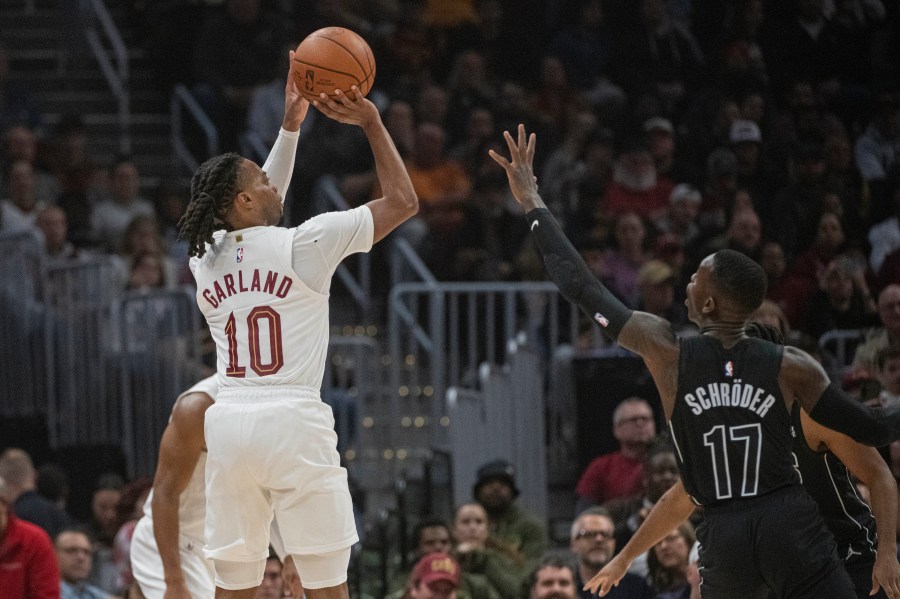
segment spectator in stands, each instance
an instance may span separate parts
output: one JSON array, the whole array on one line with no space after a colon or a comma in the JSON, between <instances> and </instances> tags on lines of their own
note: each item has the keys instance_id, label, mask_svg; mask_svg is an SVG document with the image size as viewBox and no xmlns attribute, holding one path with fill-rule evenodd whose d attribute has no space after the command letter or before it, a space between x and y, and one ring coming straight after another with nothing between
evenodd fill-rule
<instances>
[{"instance_id":1,"label":"spectator in stands","mask_svg":"<svg viewBox=\"0 0 900 599\"><path fill-rule=\"evenodd\" d=\"M256 591L255 599L281 599L282 597L289 596L289 590L286 586L282 576L282 562L270 546L268 558L265 563L262 582Z\"/></svg>"},{"instance_id":2,"label":"spectator in stands","mask_svg":"<svg viewBox=\"0 0 900 599\"><path fill-rule=\"evenodd\" d=\"M528 594L522 594L529 599L578 599L578 590L575 585L576 574L572 566L565 557L555 554L548 554L541 557L531 569L525 579L524 585Z\"/></svg>"},{"instance_id":3,"label":"spectator in stands","mask_svg":"<svg viewBox=\"0 0 900 599\"><path fill-rule=\"evenodd\" d=\"M675 296L676 272L667 264L660 260L653 259L645 263L639 271L637 279L638 292L637 309L645 311L670 321L677 332L689 324L688 323L686 308L683 303L679 304L675 302Z\"/></svg>"},{"instance_id":4,"label":"spectator in stands","mask_svg":"<svg viewBox=\"0 0 900 599\"><path fill-rule=\"evenodd\" d=\"M118 517L116 508L121 497L122 490L125 485L124 481L118 474L108 473L101 476L97 481L91 499L92 517L87 530L93 542L93 554L91 559L90 582L108 592L112 592L116 589L118 570L113 560L112 549L115 535L118 531Z\"/></svg>"},{"instance_id":5,"label":"spectator in stands","mask_svg":"<svg viewBox=\"0 0 900 599\"><path fill-rule=\"evenodd\" d=\"M455 543L453 554L459 562L463 572L483 578L497 595L504 599L514 599L518 590L517 585L523 564L522 555L507 542L492 535L489 530L487 513L479 503L462 504L457 508L454 523L453 535Z\"/></svg>"},{"instance_id":6,"label":"spectator in stands","mask_svg":"<svg viewBox=\"0 0 900 599\"><path fill-rule=\"evenodd\" d=\"M450 554L439 552L434 552L426 555L419 560L414 567L404 599L456 599L460 583L461 566Z\"/></svg>"},{"instance_id":7,"label":"spectator in stands","mask_svg":"<svg viewBox=\"0 0 900 599\"><path fill-rule=\"evenodd\" d=\"M892 168L900 163L900 103L895 92L886 90L877 96L874 116L871 122L861 136L857 138L854 148L857 166L864 179L871 184L883 184Z\"/></svg>"},{"instance_id":8,"label":"spectator in stands","mask_svg":"<svg viewBox=\"0 0 900 599\"><path fill-rule=\"evenodd\" d=\"M648 228L643 218L633 211L626 211L615 218L612 231L612 247L605 255L606 275L604 282L616 296L620 298L625 304L632 307L636 306L638 298L637 280L640 269L650 258L650 254L647 250L648 238Z\"/></svg>"},{"instance_id":9,"label":"spectator in stands","mask_svg":"<svg viewBox=\"0 0 900 599\"><path fill-rule=\"evenodd\" d=\"M613 178L601 208L604 214L614 217L627 212L635 212L641 216L652 219L663 213L667 207L674 183L667 179L658 178L654 161L647 141L642 138L637 138L625 142L624 147L615 164Z\"/></svg>"},{"instance_id":10,"label":"spectator in stands","mask_svg":"<svg viewBox=\"0 0 900 599\"><path fill-rule=\"evenodd\" d=\"M700 596L693 594L699 582L696 563L691 563L691 555L696 539L694 528L690 522L685 522L654 546L648 553L649 579L654 590L657 594L655 599L689 599Z\"/></svg>"},{"instance_id":11,"label":"spectator in stands","mask_svg":"<svg viewBox=\"0 0 900 599\"><path fill-rule=\"evenodd\" d=\"M701 233L697 220L702 202L702 195L696 188L689 184L683 183L675 186L670 194L668 207L665 213L654 219L654 224L658 232L675 236L683 248L687 247L698 239Z\"/></svg>"},{"instance_id":12,"label":"spectator in stands","mask_svg":"<svg viewBox=\"0 0 900 599\"><path fill-rule=\"evenodd\" d=\"M227 0L221 8L209 8L196 35L193 59L193 91L218 128L224 150L236 149L238 134L246 122L248 108L254 87L270 80L270 66L283 63L282 50L289 39L285 21L271 8L260 0Z\"/></svg>"},{"instance_id":13,"label":"spectator in stands","mask_svg":"<svg viewBox=\"0 0 900 599\"><path fill-rule=\"evenodd\" d=\"M856 329L865 328L877 324L877 307L871 295L865 279L865 271L847 255L839 255L831 260L820 277L819 289L813 296L806 310L806 317L800 329L818 339L828 330L837 329Z\"/></svg>"},{"instance_id":14,"label":"spectator in stands","mask_svg":"<svg viewBox=\"0 0 900 599\"><path fill-rule=\"evenodd\" d=\"M698 251L695 246L692 258L695 265L707 256L721 249L733 249L746 255L758 262L761 258L762 242L762 227L759 215L753 208L749 207L732 211L729 217L727 227L723 233L715 236L705 242ZM687 270L691 272L696 269L689 266Z\"/></svg>"},{"instance_id":15,"label":"spectator in stands","mask_svg":"<svg viewBox=\"0 0 900 599\"><path fill-rule=\"evenodd\" d=\"M47 205L39 202L36 193L37 179L32 164L24 160L18 160L9 166L9 197L0 201L0 223L2 223L2 231L12 233L26 231L36 231L35 224L37 214Z\"/></svg>"},{"instance_id":16,"label":"spectator in stands","mask_svg":"<svg viewBox=\"0 0 900 599\"><path fill-rule=\"evenodd\" d=\"M14 126L5 133L2 156L0 156L0 164L2 168L0 183L0 197L8 195L9 182L7 175L9 166L19 160L24 160L30 163L34 169L37 181L35 194L38 201L47 203L55 200L60 191L60 183L56 176L42 169L37 163L38 153L38 141L36 133L31 129L25 126Z\"/></svg>"},{"instance_id":17,"label":"spectator in stands","mask_svg":"<svg viewBox=\"0 0 900 599\"><path fill-rule=\"evenodd\" d=\"M881 387L878 394L870 404L886 407L896 405L900 400L900 343L895 343L879 351L877 359L878 366L877 379Z\"/></svg>"},{"instance_id":18,"label":"spectator in stands","mask_svg":"<svg viewBox=\"0 0 900 599\"><path fill-rule=\"evenodd\" d=\"M737 180L738 170L737 159L729 148L720 147L712 151L707 158L706 178L702 201L698 218L698 224L706 234L715 234L724 230L726 223L725 207L728 199L732 197L737 189Z\"/></svg>"},{"instance_id":19,"label":"spectator in stands","mask_svg":"<svg viewBox=\"0 0 900 599\"><path fill-rule=\"evenodd\" d=\"M823 211L826 192L824 185L824 155L822 145L814 141L803 141L795 151L793 163L795 171L794 181L779 192L774 199L772 229L774 238L780 242L789 261L798 256L812 244L815 237L819 216Z\"/></svg>"},{"instance_id":20,"label":"spectator in stands","mask_svg":"<svg viewBox=\"0 0 900 599\"><path fill-rule=\"evenodd\" d=\"M609 561L615 553L617 544L614 524L610 513L604 508L594 506L580 513L572 523L569 548L576 560L575 581L575 588L580 599L591 599L594 595L589 591L583 590L584 584L595 576ZM653 599L653 594L649 586L642 577L632 573L626 573L617 586L606 595L609 599Z\"/></svg>"},{"instance_id":21,"label":"spectator in stands","mask_svg":"<svg viewBox=\"0 0 900 599\"><path fill-rule=\"evenodd\" d=\"M0 565L0 587L4 597L27 599L60 599L59 572L50 539L46 531L33 524L18 519L14 514L8 497L9 491L4 479L0 476Z\"/></svg>"},{"instance_id":22,"label":"spectator in stands","mask_svg":"<svg viewBox=\"0 0 900 599\"><path fill-rule=\"evenodd\" d=\"M51 260L58 260L62 261L76 259L81 255L81 250L75 247L68 238L68 222L65 212L57 206L53 205L46 207L38 213L35 225L41 232L43 236L46 254Z\"/></svg>"},{"instance_id":23,"label":"spectator in stands","mask_svg":"<svg viewBox=\"0 0 900 599\"><path fill-rule=\"evenodd\" d=\"M650 151L653 158L658 179L667 180L674 183L685 180L687 174L683 172L684 167L680 163L677 155L676 136L674 126L670 120L662 117L653 117L645 121L642 128L647 137Z\"/></svg>"},{"instance_id":24,"label":"spectator in stands","mask_svg":"<svg viewBox=\"0 0 900 599\"><path fill-rule=\"evenodd\" d=\"M55 537L55 551L61 577L60 584L60 599L115 599L111 594L96 586L89 583L89 576L92 570L92 552L90 540L86 533L78 529L65 529Z\"/></svg>"},{"instance_id":25,"label":"spectator in stands","mask_svg":"<svg viewBox=\"0 0 900 599\"><path fill-rule=\"evenodd\" d=\"M776 189L775 177L764 161L763 142L762 132L756 122L746 119L742 119L732 122L729 134L730 146L737 160L738 168L738 186L751 192L755 197L760 198L760 203L767 207Z\"/></svg>"},{"instance_id":26,"label":"spectator in stands","mask_svg":"<svg viewBox=\"0 0 900 599\"><path fill-rule=\"evenodd\" d=\"M776 328L784 339L787 339L791 331L791 327L784 312L778 304L766 298L751 317L751 321L772 326Z\"/></svg>"},{"instance_id":27,"label":"spectator in stands","mask_svg":"<svg viewBox=\"0 0 900 599\"><path fill-rule=\"evenodd\" d=\"M878 296L877 306L881 327L874 328L867 332L865 339L856 349L852 364L853 371L860 377L872 378L872 373L877 371L877 356L879 351L894 343L900 342L900 284L892 283L883 289Z\"/></svg>"},{"instance_id":28,"label":"spectator in stands","mask_svg":"<svg viewBox=\"0 0 900 599\"><path fill-rule=\"evenodd\" d=\"M626 498L641 492L644 459L656 434L656 428L653 410L647 401L638 397L629 397L618 404L613 412L613 435L620 445L620 450L600 456L591 461L580 477L576 489L577 496L576 513L579 513L588 507L601 504L616 498Z\"/></svg>"},{"instance_id":29,"label":"spectator in stands","mask_svg":"<svg viewBox=\"0 0 900 599\"><path fill-rule=\"evenodd\" d=\"M121 246L126 229L139 216L154 217L154 205L140 195L140 179L138 170L134 162L128 158L121 158L114 166L112 174L112 196L107 200L101 201L93 208L91 224L95 238L104 246L107 251L114 252Z\"/></svg>"},{"instance_id":30,"label":"spectator in stands","mask_svg":"<svg viewBox=\"0 0 900 599\"><path fill-rule=\"evenodd\" d=\"M868 186L856 167L854 160L851 140L846 133L836 133L826 139L824 146L825 167L824 186L838 198L836 213L840 214L849 238L863 240L866 232L866 221L870 218L869 191Z\"/></svg>"},{"instance_id":31,"label":"spectator in stands","mask_svg":"<svg viewBox=\"0 0 900 599\"><path fill-rule=\"evenodd\" d=\"M39 494L36 489L37 475L30 456L26 451L16 448L11 448L0 454L0 475L5 481L5 498L14 511L17 517L41 527L51 536L55 536L58 532L72 523L71 517L63 510Z\"/></svg>"},{"instance_id":32,"label":"spectator in stands","mask_svg":"<svg viewBox=\"0 0 900 599\"><path fill-rule=\"evenodd\" d=\"M477 472L477 479L473 489L473 498L483 506L489 518L490 535L508 545L525 559L533 559L538 556L546 549L548 542L546 527L533 516L516 505L515 500L519 493L515 480L515 467L505 460L496 460L482 465Z\"/></svg>"},{"instance_id":33,"label":"spectator in stands","mask_svg":"<svg viewBox=\"0 0 900 599\"><path fill-rule=\"evenodd\" d=\"M157 223L152 216L141 215L134 218L128 225L124 232L119 250L119 255L123 262L122 268L129 273L127 288L174 288L176 280L176 273L173 261L165 252ZM136 274L136 269L141 270Z\"/></svg>"},{"instance_id":34,"label":"spectator in stands","mask_svg":"<svg viewBox=\"0 0 900 599\"><path fill-rule=\"evenodd\" d=\"M893 214L887 218L873 225L869 230L867 235L871 250L869 262L873 272L879 274L886 258L900 248L900 168L893 171L886 184L886 194L893 208Z\"/></svg>"},{"instance_id":35,"label":"spectator in stands","mask_svg":"<svg viewBox=\"0 0 900 599\"><path fill-rule=\"evenodd\" d=\"M50 501L60 509L66 510L70 488L69 486L68 477L63 469L57 463L45 463L38 469L36 482L37 492L42 496Z\"/></svg>"}]
</instances>

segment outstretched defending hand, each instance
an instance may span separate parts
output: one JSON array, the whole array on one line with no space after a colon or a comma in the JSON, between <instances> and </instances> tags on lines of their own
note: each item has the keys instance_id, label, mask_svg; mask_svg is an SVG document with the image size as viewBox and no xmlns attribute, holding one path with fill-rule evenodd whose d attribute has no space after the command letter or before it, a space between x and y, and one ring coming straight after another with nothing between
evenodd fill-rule
<instances>
[{"instance_id":1,"label":"outstretched defending hand","mask_svg":"<svg viewBox=\"0 0 900 599\"><path fill-rule=\"evenodd\" d=\"M897 559L896 554L890 555L883 551L879 551L876 558L872 573L872 580L873 586L870 595L878 593L879 589L883 589L886 595L891 599L898 599L900 596L900 566Z\"/></svg>"},{"instance_id":2,"label":"outstretched defending hand","mask_svg":"<svg viewBox=\"0 0 900 599\"><path fill-rule=\"evenodd\" d=\"M527 211L535 207L540 200L537 187L537 179L533 172L533 164L536 142L536 135L532 133L526 137L525 127L521 123L518 127L517 141L514 141L512 135L506 130L503 134L509 148L511 156L510 161L493 150L489 150L489 155L505 170L509 180L510 188L515 198Z\"/></svg>"},{"instance_id":3,"label":"outstretched defending hand","mask_svg":"<svg viewBox=\"0 0 900 599\"><path fill-rule=\"evenodd\" d=\"M601 597L605 596L613 587L618 586L619 582L627 572L631 562L621 558L621 553L611 560L592 578L584 585L583 589L589 591L593 594L597 594Z\"/></svg>"},{"instance_id":4,"label":"outstretched defending hand","mask_svg":"<svg viewBox=\"0 0 900 599\"><path fill-rule=\"evenodd\" d=\"M352 96L344 93L340 90L335 90L335 97L331 98L323 92L318 99L313 101L313 105L328 117L343 123L358 125L364 129L369 125L377 122L380 117L377 109L374 104L359 93L356 85L351 87Z\"/></svg>"}]
</instances>

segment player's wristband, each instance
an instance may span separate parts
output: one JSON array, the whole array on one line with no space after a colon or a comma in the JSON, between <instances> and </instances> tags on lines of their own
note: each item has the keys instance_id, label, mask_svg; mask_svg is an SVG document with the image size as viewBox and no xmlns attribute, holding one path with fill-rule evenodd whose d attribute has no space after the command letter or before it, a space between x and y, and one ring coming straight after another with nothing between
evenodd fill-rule
<instances>
[{"instance_id":1,"label":"player's wristband","mask_svg":"<svg viewBox=\"0 0 900 599\"><path fill-rule=\"evenodd\" d=\"M548 273L566 299L577 305L595 321L600 325L604 333L613 340L617 340L620 331L633 312L612 294L590 271L581 256L561 231L557 223L547 208L539 208L529 211L526 216L531 233L543 257Z\"/></svg>"},{"instance_id":2,"label":"player's wristband","mask_svg":"<svg viewBox=\"0 0 900 599\"><path fill-rule=\"evenodd\" d=\"M887 445L898 438L898 427L900 427L900 407L876 408L865 406L846 394L832 383L825 390L809 414L814 420L827 427L844 434L863 444L877 447Z\"/></svg>"}]
</instances>

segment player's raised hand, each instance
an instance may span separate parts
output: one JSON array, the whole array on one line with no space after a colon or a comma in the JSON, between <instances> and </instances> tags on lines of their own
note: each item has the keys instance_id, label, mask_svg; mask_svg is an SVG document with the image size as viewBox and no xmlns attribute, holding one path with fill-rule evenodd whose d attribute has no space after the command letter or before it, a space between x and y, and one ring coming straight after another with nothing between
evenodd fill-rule
<instances>
[{"instance_id":1,"label":"player's raised hand","mask_svg":"<svg viewBox=\"0 0 900 599\"><path fill-rule=\"evenodd\" d=\"M878 593L879 589L883 589L886 595L891 599L900 599L900 564L897 559L896 554L893 555L883 551L879 551L876 558L872 573L872 589L869 595L874 595Z\"/></svg>"},{"instance_id":2,"label":"player's raised hand","mask_svg":"<svg viewBox=\"0 0 900 599\"><path fill-rule=\"evenodd\" d=\"M533 171L533 161L535 152L536 140L536 134L526 135L524 124L519 124L516 139L508 132L504 132L504 138L510 151L510 158L508 159L493 150L489 150L489 155L505 170L508 177L511 190L516 200L527 209L532 208L534 203L538 198L537 179Z\"/></svg>"},{"instance_id":3,"label":"player's raised hand","mask_svg":"<svg viewBox=\"0 0 900 599\"><path fill-rule=\"evenodd\" d=\"M309 103L300 93L296 83L296 78L292 75L291 70L294 64L294 50L289 50L289 64L290 66L285 88L285 113L282 126L289 131L297 131L305 118L309 107Z\"/></svg>"},{"instance_id":4,"label":"player's raised hand","mask_svg":"<svg viewBox=\"0 0 900 599\"><path fill-rule=\"evenodd\" d=\"M618 584L627 572L630 565L628 560L622 559L619 554L611 560L592 578L584 585L583 589L601 597L605 596L613 587L618 586Z\"/></svg>"},{"instance_id":5,"label":"player's raised hand","mask_svg":"<svg viewBox=\"0 0 900 599\"><path fill-rule=\"evenodd\" d=\"M358 125L364 128L380 119L378 111L373 103L358 93L358 89L355 85L351 87L350 93L345 94L340 90L335 90L333 98L322 92L318 99L313 101L313 105L328 117L343 123Z\"/></svg>"}]
</instances>

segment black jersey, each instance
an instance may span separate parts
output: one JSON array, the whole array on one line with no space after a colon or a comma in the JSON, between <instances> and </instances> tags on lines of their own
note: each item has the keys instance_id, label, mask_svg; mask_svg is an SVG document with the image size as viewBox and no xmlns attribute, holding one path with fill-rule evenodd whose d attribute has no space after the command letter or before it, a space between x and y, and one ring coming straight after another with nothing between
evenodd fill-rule
<instances>
[{"instance_id":1,"label":"black jersey","mask_svg":"<svg viewBox=\"0 0 900 599\"><path fill-rule=\"evenodd\" d=\"M783 347L757 339L743 339L728 349L712 336L700 335L680 340L680 354L676 400L669 424L684 485L688 493L701 505L714 505L721 502L760 496L785 486L800 484L791 453L790 415L783 400L778 383Z\"/></svg>"},{"instance_id":2,"label":"black jersey","mask_svg":"<svg viewBox=\"0 0 900 599\"><path fill-rule=\"evenodd\" d=\"M796 402L791 413L794 458L803 486L816 502L828 528L835 537L839 557L849 563L860 561L874 561L877 541L875 520L871 510L860 498L846 466L830 451L820 452L813 451L806 442L800 417L800 407Z\"/></svg>"}]
</instances>

